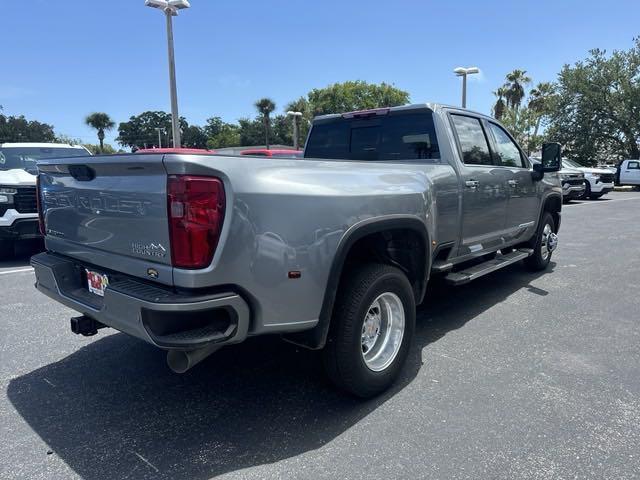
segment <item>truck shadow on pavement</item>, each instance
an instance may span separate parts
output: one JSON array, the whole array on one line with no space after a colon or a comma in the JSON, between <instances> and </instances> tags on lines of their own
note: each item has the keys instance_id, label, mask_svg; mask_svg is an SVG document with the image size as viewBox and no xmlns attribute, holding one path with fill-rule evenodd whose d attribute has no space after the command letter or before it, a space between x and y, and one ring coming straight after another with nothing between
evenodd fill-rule
<instances>
[{"instance_id":1,"label":"truck shadow on pavement","mask_svg":"<svg viewBox=\"0 0 640 480\"><path fill-rule=\"evenodd\" d=\"M522 288L528 288L533 295L547 295L545 290L530 286L530 282L542 275L528 273L519 265L514 265L481 280L458 288L449 288L436 281L432 285L425 305L419 309L415 341L402 377L392 389L380 397L366 401L356 399L336 391L323 376L317 352L306 351L273 337L253 338L242 344L224 349L182 376L171 373L166 366L164 352L121 333L103 336L58 362L43 367L10 381L7 394L14 407L45 443L42 447L43 461L49 449L82 477L89 479L142 478L203 479L253 466L269 464L320 448L350 428L411 383L421 369L429 369L429 364L422 365L422 350Z\"/></svg>"}]
</instances>

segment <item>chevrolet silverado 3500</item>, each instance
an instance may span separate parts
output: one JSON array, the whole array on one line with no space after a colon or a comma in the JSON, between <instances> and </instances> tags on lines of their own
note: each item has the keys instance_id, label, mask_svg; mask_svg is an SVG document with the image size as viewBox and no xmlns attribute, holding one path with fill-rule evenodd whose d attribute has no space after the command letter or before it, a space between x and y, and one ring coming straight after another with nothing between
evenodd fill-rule
<instances>
[{"instance_id":1,"label":"chevrolet silverado 3500","mask_svg":"<svg viewBox=\"0 0 640 480\"><path fill-rule=\"evenodd\" d=\"M545 270L556 247L563 194L557 175L544 175L560 169L560 145L546 143L540 163L532 164L513 138L495 119L465 110L431 103L323 116L314 120L302 159L221 155L141 154L43 160L39 164L40 219L48 251L32 258L38 290L81 314L71 320L73 332L90 336L106 325L166 349L170 369L182 373L224 345L238 343L251 336L278 333L287 340L312 349L321 349L329 377L339 386L360 397L376 395L391 384L403 366L413 338L417 303L422 303L430 276L441 275L452 285L462 284L521 260L531 270Z\"/></svg>"}]
</instances>

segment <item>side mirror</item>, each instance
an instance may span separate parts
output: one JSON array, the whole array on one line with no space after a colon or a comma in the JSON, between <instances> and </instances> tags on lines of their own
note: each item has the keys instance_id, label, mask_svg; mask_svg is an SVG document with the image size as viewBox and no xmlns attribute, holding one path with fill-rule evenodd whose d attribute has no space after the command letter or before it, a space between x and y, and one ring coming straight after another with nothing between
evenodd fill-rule
<instances>
[{"instance_id":1,"label":"side mirror","mask_svg":"<svg viewBox=\"0 0 640 480\"><path fill-rule=\"evenodd\" d=\"M545 143L542 147L542 155L541 164L543 172L558 172L561 168L561 145L558 143Z\"/></svg>"},{"instance_id":2,"label":"side mirror","mask_svg":"<svg viewBox=\"0 0 640 480\"><path fill-rule=\"evenodd\" d=\"M532 175L532 179L535 181L541 181L544 176L544 166L540 163L533 163L532 168L533 168Z\"/></svg>"}]
</instances>

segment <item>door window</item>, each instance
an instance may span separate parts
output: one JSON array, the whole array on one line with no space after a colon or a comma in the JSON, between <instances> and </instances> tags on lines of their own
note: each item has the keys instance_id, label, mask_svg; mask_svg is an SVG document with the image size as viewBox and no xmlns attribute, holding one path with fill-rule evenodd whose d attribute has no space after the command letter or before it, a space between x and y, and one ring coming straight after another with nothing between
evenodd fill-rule
<instances>
[{"instance_id":1,"label":"door window","mask_svg":"<svg viewBox=\"0 0 640 480\"><path fill-rule=\"evenodd\" d=\"M451 116L456 134L462 151L463 163L470 165L492 165L492 160L485 133L479 119L467 116L455 114Z\"/></svg>"},{"instance_id":2,"label":"door window","mask_svg":"<svg viewBox=\"0 0 640 480\"><path fill-rule=\"evenodd\" d=\"M634 161L630 161L628 164L627 168L630 169L640 169L640 162Z\"/></svg>"},{"instance_id":3,"label":"door window","mask_svg":"<svg viewBox=\"0 0 640 480\"><path fill-rule=\"evenodd\" d=\"M489 126L494 136L496 144L496 152L499 165L509 167L513 167L526 168L522 156L518 147L503 128L493 123L489 123Z\"/></svg>"}]
</instances>

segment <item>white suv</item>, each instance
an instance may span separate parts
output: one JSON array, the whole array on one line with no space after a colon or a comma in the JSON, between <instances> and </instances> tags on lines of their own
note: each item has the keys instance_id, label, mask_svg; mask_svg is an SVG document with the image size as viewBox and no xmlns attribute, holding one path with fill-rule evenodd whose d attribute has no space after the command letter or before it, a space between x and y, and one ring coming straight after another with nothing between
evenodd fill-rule
<instances>
[{"instance_id":1,"label":"white suv","mask_svg":"<svg viewBox=\"0 0 640 480\"><path fill-rule=\"evenodd\" d=\"M583 172L585 177L585 192L581 198L588 199L586 198L595 199L599 198L608 193L614 190L614 186L615 172L609 169L585 167L574 161L567 159L563 159L562 163L564 168L570 168Z\"/></svg>"},{"instance_id":2,"label":"white suv","mask_svg":"<svg viewBox=\"0 0 640 480\"><path fill-rule=\"evenodd\" d=\"M37 161L44 158L92 155L85 147L66 144L38 143L5 143L0 145L0 257L13 254L15 240L39 238L36 191Z\"/></svg>"}]
</instances>

